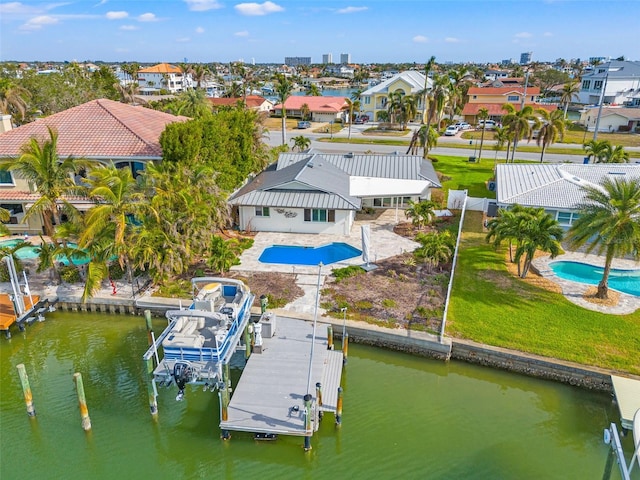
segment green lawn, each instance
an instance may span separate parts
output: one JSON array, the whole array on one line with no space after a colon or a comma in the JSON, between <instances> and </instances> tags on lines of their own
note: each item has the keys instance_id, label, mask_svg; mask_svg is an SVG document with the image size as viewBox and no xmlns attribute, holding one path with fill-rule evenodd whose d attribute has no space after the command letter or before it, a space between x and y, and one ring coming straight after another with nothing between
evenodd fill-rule
<instances>
[{"instance_id":1,"label":"green lawn","mask_svg":"<svg viewBox=\"0 0 640 480\"><path fill-rule=\"evenodd\" d=\"M504 261L504 252L497 252L486 243L481 228L480 214L476 212L467 212L449 311L447 333L455 337L466 338L478 342L605 368L640 374L640 311L624 316L603 314L582 308L567 301L562 295L549 292L521 281L508 273Z\"/></svg>"},{"instance_id":2,"label":"green lawn","mask_svg":"<svg viewBox=\"0 0 640 480\"><path fill-rule=\"evenodd\" d=\"M430 155L435 170L448 178L443 181L443 190L446 198L447 193L449 189L457 190L468 189L468 196L479 197L495 198L495 193L487 189L486 182L493 177L494 161L485 159L480 163L469 163L467 157L460 157L437 155Z\"/></svg>"}]
</instances>

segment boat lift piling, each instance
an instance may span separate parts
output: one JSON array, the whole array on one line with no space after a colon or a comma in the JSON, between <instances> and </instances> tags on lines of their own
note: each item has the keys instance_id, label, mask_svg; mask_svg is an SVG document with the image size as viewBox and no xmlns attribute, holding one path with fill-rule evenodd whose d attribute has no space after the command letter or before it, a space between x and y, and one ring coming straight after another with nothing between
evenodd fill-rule
<instances>
[{"instance_id":1,"label":"boat lift piling","mask_svg":"<svg viewBox=\"0 0 640 480\"><path fill-rule=\"evenodd\" d=\"M336 425L341 425L342 410L343 404L343 391L342 387L338 387L338 394L337 399L336 412L335 417Z\"/></svg>"},{"instance_id":2,"label":"boat lift piling","mask_svg":"<svg viewBox=\"0 0 640 480\"><path fill-rule=\"evenodd\" d=\"M343 365L347 366L346 365L348 362L348 337L349 339L348 333L345 332L343 336L342 342L343 361Z\"/></svg>"},{"instance_id":3,"label":"boat lift piling","mask_svg":"<svg viewBox=\"0 0 640 480\"><path fill-rule=\"evenodd\" d=\"M147 309L148 310L144 310L144 315L146 327L148 335L148 345L150 346L154 343L153 340L153 331L152 322L151 311Z\"/></svg>"},{"instance_id":4,"label":"boat lift piling","mask_svg":"<svg viewBox=\"0 0 640 480\"><path fill-rule=\"evenodd\" d=\"M76 385L78 399L81 418L81 425L83 430L87 431L91 430L91 421L89 415L85 394L83 384L82 377L81 373L78 372L74 374L73 378Z\"/></svg>"},{"instance_id":5,"label":"boat lift piling","mask_svg":"<svg viewBox=\"0 0 640 480\"><path fill-rule=\"evenodd\" d=\"M35 409L33 403L32 393L31 391L27 373L24 364L18 364L17 367L21 383L25 401L27 413L30 417L35 417L36 415Z\"/></svg>"},{"instance_id":6,"label":"boat lift piling","mask_svg":"<svg viewBox=\"0 0 640 480\"><path fill-rule=\"evenodd\" d=\"M329 324L327 327L327 349L329 350L333 350L334 348L333 334L333 330L332 325Z\"/></svg>"},{"instance_id":7,"label":"boat lift piling","mask_svg":"<svg viewBox=\"0 0 640 480\"><path fill-rule=\"evenodd\" d=\"M311 437L313 433L312 426L312 394L307 394L302 398L304 399L305 413L305 426L306 434L304 438L304 450L307 451L311 450Z\"/></svg>"},{"instance_id":8,"label":"boat lift piling","mask_svg":"<svg viewBox=\"0 0 640 480\"><path fill-rule=\"evenodd\" d=\"M321 382L317 382L316 385L316 404L318 408L318 420L322 420L323 415L322 406L322 393Z\"/></svg>"}]
</instances>

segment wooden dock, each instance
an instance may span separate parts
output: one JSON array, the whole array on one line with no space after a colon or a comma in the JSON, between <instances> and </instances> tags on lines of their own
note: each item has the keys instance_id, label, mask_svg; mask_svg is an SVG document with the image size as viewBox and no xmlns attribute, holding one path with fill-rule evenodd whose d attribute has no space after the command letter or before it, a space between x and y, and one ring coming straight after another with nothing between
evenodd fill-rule
<instances>
[{"instance_id":1,"label":"wooden dock","mask_svg":"<svg viewBox=\"0 0 640 480\"><path fill-rule=\"evenodd\" d=\"M640 381L634 379L611 375L615 395L620 413L622 427L628 430L633 429L633 421L636 411L640 410Z\"/></svg>"},{"instance_id":2,"label":"wooden dock","mask_svg":"<svg viewBox=\"0 0 640 480\"><path fill-rule=\"evenodd\" d=\"M319 411L335 412L337 403L337 391L341 381L343 356L341 351L327 351L327 324L317 324L313 359L310 392L307 391L313 324L302 320L278 317L274 336L263 338L262 353L252 353L245 367L239 382L234 390L228 409L228 419L219 423L222 430L298 436L308 435L305 429L304 406L303 396L308 393L312 394L315 411L313 426L314 431L318 429L317 415ZM322 407L316 404L316 385L320 381L322 388Z\"/></svg>"}]
</instances>

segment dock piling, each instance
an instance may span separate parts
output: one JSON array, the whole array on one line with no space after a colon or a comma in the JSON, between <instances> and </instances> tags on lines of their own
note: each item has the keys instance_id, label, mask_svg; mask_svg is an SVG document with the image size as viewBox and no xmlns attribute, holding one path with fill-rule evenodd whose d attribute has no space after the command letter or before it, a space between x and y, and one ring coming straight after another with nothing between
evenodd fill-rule
<instances>
[{"instance_id":1,"label":"dock piling","mask_svg":"<svg viewBox=\"0 0 640 480\"><path fill-rule=\"evenodd\" d=\"M149 346L152 345L153 341L152 332L153 334L151 311L147 309L148 310L144 310L144 315L148 337L148 342Z\"/></svg>"},{"instance_id":2,"label":"dock piling","mask_svg":"<svg viewBox=\"0 0 640 480\"><path fill-rule=\"evenodd\" d=\"M305 427L306 433L304 443L304 450L307 451L311 450L311 445L312 425L311 421L312 421L311 411L312 407L312 395L307 393L304 397L305 411Z\"/></svg>"},{"instance_id":3,"label":"dock piling","mask_svg":"<svg viewBox=\"0 0 640 480\"><path fill-rule=\"evenodd\" d=\"M333 330L332 325L328 325L327 328L327 348L328 350L332 350L334 349L333 336Z\"/></svg>"},{"instance_id":4,"label":"dock piling","mask_svg":"<svg viewBox=\"0 0 640 480\"><path fill-rule=\"evenodd\" d=\"M24 364L18 364L17 367L24 395L27 413L30 417L35 417L36 413L34 408L32 394L28 378Z\"/></svg>"},{"instance_id":5,"label":"dock piling","mask_svg":"<svg viewBox=\"0 0 640 480\"><path fill-rule=\"evenodd\" d=\"M157 396L157 392L153 373L154 367L153 357L146 359L145 361L147 372L150 377L148 384L148 398L151 416L156 421L158 417Z\"/></svg>"},{"instance_id":6,"label":"dock piling","mask_svg":"<svg viewBox=\"0 0 640 480\"><path fill-rule=\"evenodd\" d=\"M249 360L248 359L251 353L251 334L249 330L249 325L247 325L244 330L245 355L245 360Z\"/></svg>"},{"instance_id":7,"label":"dock piling","mask_svg":"<svg viewBox=\"0 0 640 480\"><path fill-rule=\"evenodd\" d=\"M322 401L322 390L321 383L317 381L316 386L316 403L318 410L318 419L322 421L323 413L323 412L321 408L323 404Z\"/></svg>"},{"instance_id":8,"label":"dock piling","mask_svg":"<svg viewBox=\"0 0 640 480\"><path fill-rule=\"evenodd\" d=\"M343 336L343 342L342 346L343 356L343 365L346 365L348 361L348 346L349 340L348 342L349 334L345 332Z\"/></svg>"},{"instance_id":9,"label":"dock piling","mask_svg":"<svg viewBox=\"0 0 640 480\"><path fill-rule=\"evenodd\" d=\"M342 410L343 404L343 391L342 387L338 387L338 393L336 409L336 425L341 425Z\"/></svg>"},{"instance_id":10,"label":"dock piling","mask_svg":"<svg viewBox=\"0 0 640 480\"><path fill-rule=\"evenodd\" d=\"M81 416L81 422L82 428L86 431L91 430L91 421L89 416L83 384L82 375L78 372L73 375L76 386L80 412Z\"/></svg>"},{"instance_id":11,"label":"dock piling","mask_svg":"<svg viewBox=\"0 0 640 480\"><path fill-rule=\"evenodd\" d=\"M228 419L228 409L230 401L230 389L231 385L229 369L229 365L227 362L223 367L221 374L222 377L218 383L219 393L221 421L226 422ZM231 436L229 430L223 429L221 433L221 438L224 440L228 440Z\"/></svg>"}]
</instances>

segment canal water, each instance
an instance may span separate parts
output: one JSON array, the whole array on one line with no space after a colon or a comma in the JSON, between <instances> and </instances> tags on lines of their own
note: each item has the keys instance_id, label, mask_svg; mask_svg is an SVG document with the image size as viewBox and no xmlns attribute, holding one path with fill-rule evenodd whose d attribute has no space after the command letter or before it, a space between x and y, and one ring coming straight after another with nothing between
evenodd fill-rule
<instances>
[{"instance_id":1,"label":"canal water","mask_svg":"<svg viewBox=\"0 0 640 480\"><path fill-rule=\"evenodd\" d=\"M8 340L0 337L0 479L189 479L193 478L262 479L388 479L601 479L608 451L602 440L603 428L619 418L610 396L453 361L448 363L352 344L344 380L345 402L342 427L335 428L333 415L326 415L309 453L302 452L302 438L282 437L275 442L255 442L249 434L235 433L228 443L219 439L217 394L188 388L184 402L175 402L176 388L160 390L158 424L149 416L141 356L148 344L142 317L57 313ZM93 429L88 434L82 431L72 375L82 372ZM37 419L28 418L15 365L25 363L34 397ZM629 435L624 440L626 455L631 456L632 441ZM155 330L159 332L165 323L158 319ZM240 372L232 369L235 383Z\"/></svg>"}]
</instances>

